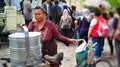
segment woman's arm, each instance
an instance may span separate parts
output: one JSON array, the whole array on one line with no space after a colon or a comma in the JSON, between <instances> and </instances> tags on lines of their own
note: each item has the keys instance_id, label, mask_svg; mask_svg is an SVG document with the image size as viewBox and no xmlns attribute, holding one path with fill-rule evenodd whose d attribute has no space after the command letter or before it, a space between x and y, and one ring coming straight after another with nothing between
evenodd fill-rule
<instances>
[{"instance_id":1,"label":"woman's arm","mask_svg":"<svg viewBox=\"0 0 120 67\"><path fill-rule=\"evenodd\" d=\"M76 31L79 26L78 25L78 21L76 19L74 22L75 28Z\"/></svg>"},{"instance_id":2,"label":"woman's arm","mask_svg":"<svg viewBox=\"0 0 120 67\"><path fill-rule=\"evenodd\" d=\"M90 39L90 36L93 29L93 26L90 26L89 28L88 35L88 39Z\"/></svg>"},{"instance_id":3,"label":"woman's arm","mask_svg":"<svg viewBox=\"0 0 120 67\"><path fill-rule=\"evenodd\" d=\"M54 24L52 24L52 34L55 39L60 41L64 43L68 42L69 43L73 43L73 44L77 42L76 39L71 39L60 34L60 33Z\"/></svg>"},{"instance_id":4,"label":"woman's arm","mask_svg":"<svg viewBox=\"0 0 120 67\"><path fill-rule=\"evenodd\" d=\"M120 40L120 22L118 22L118 25L116 30L115 31L114 35L114 39Z\"/></svg>"}]
</instances>

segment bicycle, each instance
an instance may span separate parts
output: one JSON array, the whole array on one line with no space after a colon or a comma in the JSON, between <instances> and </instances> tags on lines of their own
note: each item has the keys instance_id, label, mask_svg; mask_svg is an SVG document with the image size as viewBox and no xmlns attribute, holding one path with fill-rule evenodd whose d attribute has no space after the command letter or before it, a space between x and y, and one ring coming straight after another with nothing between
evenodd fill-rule
<instances>
[{"instance_id":1,"label":"bicycle","mask_svg":"<svg viewBox=\"0 0 120 67\"><path fill-rule=\"evenodd\" d=\"M0 55L0 67L9 67L10 65L10 61L11 63L9 56L11 55L9 53L5 53L5 54Z\"/></svg>"},{"instance_id":2,"label":"bicycle","mask_svg":"<svg viewBox=\"0 0 120 67\"><path fill-rule=\"evenodd\" d=\"M94 47L97 43L91 44L85 43L87 42L83 39L79 39L76 41L80 42L78 41L83 41L81 45L76 49L76 59L77 63L76 67L108 67L112 67L111 63L107 60L103 58L100 59L95 61L94 58L94 50L95 52ZM84 49L79 49L82 47ZM84 45L84 46L83 47L83 45ZM80 48L80 46L81 46L81 47ZM80 51L81 51L81 52L80 53ZM102 65L103 65L104 66L102 66Z\"/></svg>"}]
</instances>

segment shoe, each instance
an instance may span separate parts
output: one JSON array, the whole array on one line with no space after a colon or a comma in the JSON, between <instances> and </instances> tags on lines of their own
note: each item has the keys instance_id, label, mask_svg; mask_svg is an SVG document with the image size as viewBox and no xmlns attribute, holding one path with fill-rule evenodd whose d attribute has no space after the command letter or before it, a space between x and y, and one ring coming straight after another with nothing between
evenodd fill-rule
<instances>
[{"instance_id":1,"label":"shoe","mask_svg":"<svg viewBox=\"0 0 120 67\"><path fill-rule=\"evenodd\" d=\"M105 57L111 58L114 58L114 54L110 54Z\"/></svg>"},{"instance_id":2,"label":"shoe","mask_svg":"<svg viewBox=\"0 0 120 67\"><path fill-rule=\"evenodd\" d=\"M53 56L46 55L45 54L44 59L53 64L61 64L61 62L63 59L63 53L59 53Z\"/></svg>"},{"instance_id":3,"label":"shoe","mask_svg":"<svg viewBox=\"0 0 120 67\"><path fill-rule=\"evenodd\" d=\"M101 58L101 57L97 58L94 58L94 61L96 62L102 59Z\"/></svg>"},{"instance_id":4,"label":"shoe","mask_svg":"<svg viewBox=\"0 0 120 67\"><path fill-rule=\"evenodd\" d=\"M63 60L63 57L64 53L60 52L62 53L59 53L53 56L56 56L58 60Z\"/></svg>"}]
</instances>

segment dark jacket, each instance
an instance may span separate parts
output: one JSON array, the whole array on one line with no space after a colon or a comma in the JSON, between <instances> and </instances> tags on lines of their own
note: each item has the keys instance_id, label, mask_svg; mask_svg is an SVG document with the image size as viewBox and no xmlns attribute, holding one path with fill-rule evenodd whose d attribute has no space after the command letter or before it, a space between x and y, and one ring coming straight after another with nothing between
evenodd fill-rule
<instances>
[{"instance_id":1,"label":"dark jacket","mask_svg":"<svg viewBox=\"0 0 120 67\"><path fill-rule=\"evenodd\" d=\"M56 25L58 21L59 22L62 15L62 11L60 7L57 5L53 6L52 7L52 8L50 12L50 20L54 20L54 21Z\"/></svg>"},{"instance_id":2,"label":"dark jacket","mask_svg":"<svg viewBox=\"0 0 120 67\"><path fill-rule=\"evenodd\" d=\"M46 2L45 1L42 5L42 6L47 12L48 13L45 18L47 20L51 19L50 18L49 14L50 15L51 8L53 4L50 2L48 5L49 5L48 12L47 10L47 6Z\"/></svg>"},{"instance_id":3,"label":"dark jacket","mask_svg":"<svg viewBox=\"0 0 120 67\"><path fill-rule=\"evenodd\" d=\"M79 18L78 20L79 24L79 29L78 27L79 33L88 33L89 28L90 24L90 21L86 21L88 20L84 17L83 18Z\"/></svg>"}]
</instances>

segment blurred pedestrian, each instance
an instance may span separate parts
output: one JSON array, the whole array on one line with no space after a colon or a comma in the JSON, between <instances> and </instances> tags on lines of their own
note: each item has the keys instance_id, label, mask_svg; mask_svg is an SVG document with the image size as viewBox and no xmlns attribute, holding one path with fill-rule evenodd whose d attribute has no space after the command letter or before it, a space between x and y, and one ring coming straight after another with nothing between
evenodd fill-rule
<instances>
[{"instance_id":1,"label":"blurred pedestrian","mask_svg":"<svg viewBox=\"0 0 120 67\"><path fill-rule=\"evenodd\" d=\"M58 5L58 0L54 0L54 4L56 4L51 7L50 16L50 20L54 22L57 27L58 27L59 23L60 23L60 19L62 15L62 11L60 7Z\"/></svg>"},{"instance_id":2,"label":"blurred pedestrian","mask_svg":"<svg viewBox=\"0 0 120 67\"><path fill-rule=\"evenodd\" d=\"M70 15L72 19L71 28L71 36L74 37L75 33L75 24L74 23L76 15L76 6L74 5L73 4L70 8Z\"/></svg>"},{"instance_id":3,"label":"blurred pedestrian","mask_svg":"<svg viewBox=\"0 0 120 67\"><path fill-rule=\"evenodd\" d=\"M113 58L114 57L114 53L113 40L113 36L114 28L113 30L114 20L114 15L113 17L114 13L110 11L107 15L108 21L107 23L109 27L109 30L107 38L109 46L110 46L110 54L106 57Z\"/></svg>"},{"instance_id":4,"label":"blurred pedestrian","mask_svg":"<svg viewBox=\"0 0 120 67\"><path fill-rule=\"evenodd\" d=\"M53 3L51 3L51 0L45 0L45 2L43 2L42 7L47 11L47 15L45 17L46 20L50 20L50 14L51 8L53 5Z\"/></svg>"},{"instance_id":5,"label":"blurred pedestrian","mask_svg":"<svg viewBox=\"0 0 120 67\"><path fill-rule=\"evenodd\" d=\"M114 32L115 45L116 53L118 62L118 66L116 67L120 67L120 6L118 6L116 10L119 16L118 19L118 23L116 25L115 34Z\"/></svg>"},{"instance_id":6,"label":"blurred pedestrian","mask_svg":"<svg viewBox=\"0 0 120 67\"><path fill-rule=\"evenodd\" d=\"M108 20L106 10L105 12L105 8L101 3L98 7L98 9L102 17L107 21ZM104 44L105 40L103 43L103 48L104 46Z\"/></svg>"},{"instance_id":7,"label":"blurred pedestrian","mask_svg":"<svg viewBox=\"0 0 120 67\"><path fill-rule=\"evenodd\" d=\"M63 35L67 37L71 38L70 34L71 32L71 27L72 19L70 15L68 14L68 10L66 9L64 9L63 13L60 20L61 25L60 29L61 27L61 31L62 35ZM69 46L69 43L66 43L67 46Z\"/></svg>"},{"instance_id":8,"label":"blurred pedestrian","mask_svg":"<svg viewBox=\"0 0 120 67\"><path fill-rule=\"evenodd\" d=\"M63 12L63 5L62 0L58 0L58 5L61 9Z\"/></svg>"},{"instance_id":9,"label":"blurred pedestrian","mask_svg":"<svg viewBox=\"0 0 120 67\"><path fill-rule=\"evenodd\" d=\"M23 4L24 0L22 0L20 3L20 10L18 11L21 11L23 15Z\"/></svg>"},{"instance_id":10,"label":"blurred pedestrian","mask_svg":"<svg viewBox=\"0 0 120 67\"><path fill-rule=\"evenodd\" d=\"M4 1L5 0L0 0L0 8L2 8L6 5Z\"/></svg>"},{"instance_id":11,"label":"blurred pedestrian","mask_svg":"<svg viewBox=\"0 0 120 67\"><path fill-rule=\"evenodd\" d=\"M98 20L99 21L103 20L102 21L104 20L105 21L104 17L103 19L103 15L102 17L100 11L96 10L95 12L95 16L94 17L91 21L88 33L88 38L89 40L91 36L92 38L92 42L93 44L97 42L97 43L94 48L95 48L95 57L94 57L96 61L100 59L101 59L101 53L102 55L104 41L104 37L100 36L98 31L100 30L98 30L99 24Z\"/></svg>"},{"instance_id":12,"label":"blurred pedestrian","mask_svg":"<svg viewBox=\"0 0 120 67\"><path fill-rule=\"evenodd\" d=\"M74 34L75 32L74 36L77 40L78 39L80 38L78 30L79 26L79 22L78 21L79 19L82 15L82 10L78 10L76 14L75 20L74 23L75 27L74 30L75 28Z\"/></svg>"},{"instance_id":13,"label":"blurred pedestrian","mask_svg":"<svg viewBox=\"0 0 120 67\"><path fill-rule=\"evenodd\" d=\"M64 9L68 9L69 11L69 7L66 1L67 0L62 0L63 7L63 11Z\"/></svg>"},{"instance_id":14,"label":"blurred pedestrian","mask_svg":"<svg viewBox=\"0 0 120 67\"><path fill-rule=\"evenodd\" d=\"M90 24L91 20L92 20L92 16L90 15L91 13L89 9L83 9L82 11L82 15L78 20L78 29L80 37L79 38L81 39L85 39L86 42L88 42L88 37L87 37ZM79 42L78 47L81 43L83 42Z\"/></svg>"},{"instance_id":15,"label":"blurred pedestrian","mask_svg":"<svg viewBox=\"0 0 120 67\"><path fill-rule=\"evenodd\" d=\"M33 17L32 9L33 11L33 9L31 5L32 1L33 0L24 0L23 3L23 14L25 21L26 25L29 25L29 22L32 21Z\"/></svg>"},{"instance_id":16,"label":"blurred pedestrian","mask_svg":"<svg viewBox=\"0 0 120 67\"><path fill-rule=\"evenodd\" d=\"M107 20L108 18L107 19L107 14L105 10L105 7L103 5L99 5L98 10L99 10L101 14L104 18L105 19Z\"/></svg>"}]
</instances>

